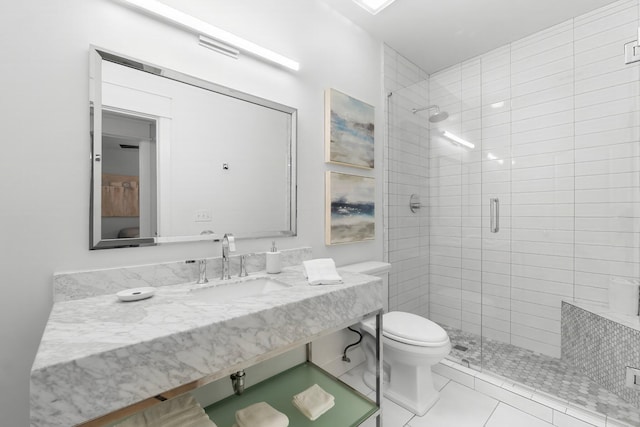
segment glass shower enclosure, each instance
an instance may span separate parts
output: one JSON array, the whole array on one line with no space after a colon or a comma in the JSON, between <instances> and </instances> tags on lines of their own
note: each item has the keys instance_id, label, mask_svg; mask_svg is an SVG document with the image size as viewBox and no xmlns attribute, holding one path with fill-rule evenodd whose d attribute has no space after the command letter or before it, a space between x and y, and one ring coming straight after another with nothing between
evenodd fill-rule
<instances>
[{"instance_id":1,"label":"glass shower enclosure","mask_svg":"<svg viewBox=\"0 0 640 427\"><path fill-rule=\"evenodd\" d=\"M390 279L390 308L422 314L446 328L454 346L449 358L474 369L490 371L567 399L581 394L559 383L566 382L572 368L562 363L562 301L607 305L610 277L640 278L640 63L625 65L621 46L638 33L638 4L622 3L579 17L428 76L425 80L393 91L388 98L386 219L388 260L394 265ZM419 194L421 210L411 212L410 197ZM445 120L435 114L447 112Z\"/></svg>"}]
</instances>

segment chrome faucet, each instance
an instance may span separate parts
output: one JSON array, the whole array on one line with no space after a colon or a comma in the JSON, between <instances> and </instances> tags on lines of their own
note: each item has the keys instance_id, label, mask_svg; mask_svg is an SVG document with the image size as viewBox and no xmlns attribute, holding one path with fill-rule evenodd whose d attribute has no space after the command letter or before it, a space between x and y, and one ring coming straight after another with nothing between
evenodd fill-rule
<instances>
[{"instance_id":1,"label":"chrome faucet","mask_svg":"<svg viewBox=\"0 0 640 427\"><path fill-rule=\"evenodd\" d=\"M235 240L232 233L228 233L224 235L222 242L222 274L221 279L226 280L231 278L230 272L229 255L230 252L235 252Z\"/></svg>"}]
</instances>

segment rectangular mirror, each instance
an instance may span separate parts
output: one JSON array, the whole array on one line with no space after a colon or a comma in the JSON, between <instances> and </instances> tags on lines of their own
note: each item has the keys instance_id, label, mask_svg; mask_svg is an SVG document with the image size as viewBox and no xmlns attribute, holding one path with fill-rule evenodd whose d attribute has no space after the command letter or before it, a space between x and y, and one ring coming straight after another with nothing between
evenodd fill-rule
<instances>
[{"instance_id":1,"label":"rectangular mirror","mask_svg":"<svg viewBox=\"0 0 640 427\"><path fill-rule=\"evenodd\" d=\"M91 249L138 246L169 242L218 239L229 232L240 238L282 237L296 235L296 109L231 89L171 70L96 48L91 48L90 75L90 111L92 146L91 225Z\"/></svg>"}]
</instances>

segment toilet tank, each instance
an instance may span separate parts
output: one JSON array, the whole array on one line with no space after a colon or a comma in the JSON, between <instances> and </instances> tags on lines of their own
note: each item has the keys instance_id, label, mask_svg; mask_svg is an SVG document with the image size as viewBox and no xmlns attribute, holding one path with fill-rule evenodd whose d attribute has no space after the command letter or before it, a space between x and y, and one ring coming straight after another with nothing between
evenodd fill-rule
<instances>
[{"instance_id":1,"label":"toilet tank","mask_svg":"<svg viewBox=\"0 0 640 427\"><path fill-rule=\"evenodd\" d=\"M383 306L384 312L388 312L389 306L389 296L388 292L389 286L389 273L391 266L389 263L377 261L368 261L364 262L358 263L343 266L338 268L351 272L370 275L382 278L383 284Z\"/></svg>"}]
</instances>

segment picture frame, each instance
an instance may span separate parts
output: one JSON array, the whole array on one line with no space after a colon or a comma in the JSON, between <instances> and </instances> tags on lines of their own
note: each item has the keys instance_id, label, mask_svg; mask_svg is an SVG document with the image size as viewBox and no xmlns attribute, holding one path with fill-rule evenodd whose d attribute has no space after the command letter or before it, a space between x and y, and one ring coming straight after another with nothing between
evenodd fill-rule
<instances>
[{"instance_id":1,"label":"picture frame","mask_svg":"<svg viewBox=\"0 0 640 427\"><path fill-rule=\"evenodd\" d=\"M326 197L325 208L326 212L325 229L325 241L327 245L332 245L358 242L375 239L375 178L331 171L326 171Z\"/></svg>"},{"instance_id":2,"label":"picture frame","mask_svg":"<svg viewBox=\"0 0 640 427\"><path fill-rule=\"evenodd\" d=\"M375 108L368 104L334 89L326 89L325 94L325 162L367 169L373 169L375 165L374 155L375 140L374 136L375 126Z\"/></svg>"}]
</instances>

